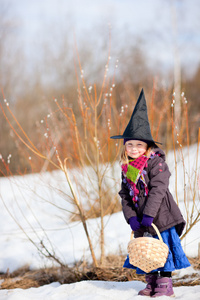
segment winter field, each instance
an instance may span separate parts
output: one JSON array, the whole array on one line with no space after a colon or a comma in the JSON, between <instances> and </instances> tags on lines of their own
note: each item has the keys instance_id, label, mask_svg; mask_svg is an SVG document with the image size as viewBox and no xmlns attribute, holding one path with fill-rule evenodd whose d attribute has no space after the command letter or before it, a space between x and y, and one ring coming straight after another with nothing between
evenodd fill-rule
<instances>
[{"instance_id":1,"label":"winter field","mask_svg":"<svg viewBox=\"0 0 200 300\"><path fill-rule=\"evenodd\" d=\"M74 209L73 204L65 201L62 191L68 189L64 176L59 170L51 173L47 173L13 177L0 179L0 226L1 230L0 241L0 272L11 272L26 265L33 269L37 269L45 267L50 267L54 264L43 257L27 238L27 236L37 244L42 240L59 255L62 262L71 266L77 261L85 261L92 262L88 244L80 221L70 222L71 213ZM77 283L67 284L61 284L56 282L36 288L23 289L0 290L0 300L50 299L71 299L75 300L92 299L141 299L141 296L137 296L139 290L146 285L140 281L117 282L105 281L82 281ZM105 217L105 245L106 255L127 253L127 246L130 236L130 229L124 220L122 211ZM198 222L181 242L188 257L197 257L200 238L200 222ZM195 286L183 286L174 288L176 299L200 299L200 285ZM180 208L187 219L185 206L190 211L191 203L185 205L183 199L184 182L182 164L181 160L177 158L178 165L177 190ZM184 149L185 166L188 177L187 187L191 184L194 172L195 161L197 146L193 145L189 148L190 157L188 157L188 150ZM97 255L100 256L98 231L100 224L100 219L89 219L87 223ZM108 182L112 189L117 192L120 186L120 167L117 163L111 173L107 174ZM171 172L170 187L171 191L175 196L175 173L172 153L168 154L167 160ZM186 269L175 272L174 277L178 278L190 273L200 278L200 272L190 267ZM196 183L196 205L194 215L200 208L199 198L200 186ZM85 182L88 192L92 192L89 184ZM80 177L78 170L73 170L74 174ZM200 168L200 159L198 159L198 175ZM82 194L82 204L86 203ZM65 211L58 208L65 207Z\"/></svg>"}]
</instances>

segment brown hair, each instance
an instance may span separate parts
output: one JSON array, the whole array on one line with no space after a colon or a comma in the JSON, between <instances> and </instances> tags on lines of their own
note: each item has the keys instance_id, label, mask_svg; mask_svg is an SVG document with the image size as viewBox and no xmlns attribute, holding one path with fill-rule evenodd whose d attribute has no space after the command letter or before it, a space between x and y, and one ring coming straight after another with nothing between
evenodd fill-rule
<instances>
[{"instance_id":1,"label":"brown hair","mask_svg":"<svg viewBox=\"0 0 200 300\"><path fill-rule=\"evenodd\" d=\"M128 156L126 150L126 146L124 145L121 152L120 161L121 164L128 164L129 162ZM147 144L147 149L145 153L145 155L149 158L151 154L152 150L152 146Z\"/></svg>"}]
</instances>

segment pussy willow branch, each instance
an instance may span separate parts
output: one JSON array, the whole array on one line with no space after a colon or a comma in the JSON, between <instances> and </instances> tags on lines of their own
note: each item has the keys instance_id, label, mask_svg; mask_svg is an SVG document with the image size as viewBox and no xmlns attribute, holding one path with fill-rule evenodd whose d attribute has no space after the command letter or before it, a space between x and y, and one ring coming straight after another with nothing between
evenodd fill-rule
<instances>
[{"instance_id":1,"label":"pussy willow branch","mask_svg":"<svg viewBox=\"0 0 200 300\"><path fill-rule=\"evenodd\" d=\"M43 252L41 248L41 247L39 247L37 243L31 238L29 234L27 234L27 233L18 221L11 212L6 203L1 195L0 196L2 202L8 213L18 226L20 229L24 234L29 241L35 246L39 253L40 253L46 257L49 258L51 258L57 262L60 266L64 266L64 265L60 260L55 254L50 254L50 252L43 243L42 248L48 253L48 255ZM37 235L40 242L41 245L41 240L34 229L33 227L33 232Z\"/></svg>"},{"instance_id":2,"label":"pussy willow branch","mask_svg":"<svg viewBox=\"0 0 200 300\"><path fill-rule=\"evenodd\" d=\"M53 165L55 168L59 169L59 166L54 163L51 159L47 159L49 158L45 156L41 153L37 151L39 150L36 151L35 148L33 148L29 145L27 143L17 132L13 126L10 122L0 102L0 107L7 122L13 131L19 139L28 149L39 157L49 161L49 163ZM26 135L25 136L26 138Z\"/></svg>"},{"instance_id":3,"label":"pussy willow branch","mask_svg":"<svg viewBox=\"0 0 200 300\"><path fill-rule=\"evenodd\" d=\"M39 151L32 142L28 136L25 132L24 130L16 118L14 114L13 114L11 109L10 109L9 105L6 105L6 107L9 112L16 123L18 127L22 132L24 135L35 151L39 153ZM8 120L8 119L2 106L0 102L1 108L1 109L3 113L6 118L7 122ZM5 100L5 96L3 91L2 89L2 93ZM11 125L10 122L9 125Z\"/></svg>"},{"instance_id":4,"label":"pussy willow branch","mask_svg":"<svg viewBox=\"0 0 200 300\"><path fill-rule=\"evenodd\" d=\"M178 177L177 170L177 162L176 151L175 147L174 134L174 125L175 127L173 119L174 117L174 111L172 106L172 115L171 119L172 123L172 134L173 148L174 152L175 166L175 193L177 205L179 205L178 195L177 188L177 175Z\"/></svg>"},{"instance_id":5,"label":"pussy willow branch","mask_svg":"<svg viewBox=\"0 0 200 300\"><path fill-rule=\"evenodd\" d=\"M61 169L62 169L65 175L70 188L70 190L73 196L74 202L76 204L77 208L78 209L82 224L84 228L86 235L86 236L88 240L90 250L95 267L99 266L98 265L95 255L93 247L91 241L87 226L87 225L84 213L76 195L75 191L73 187L73 185L69 177L67 168L66 164L67 160L66 158L64 161L64 165L59 159Z\"/></svg>"}]
</instances>

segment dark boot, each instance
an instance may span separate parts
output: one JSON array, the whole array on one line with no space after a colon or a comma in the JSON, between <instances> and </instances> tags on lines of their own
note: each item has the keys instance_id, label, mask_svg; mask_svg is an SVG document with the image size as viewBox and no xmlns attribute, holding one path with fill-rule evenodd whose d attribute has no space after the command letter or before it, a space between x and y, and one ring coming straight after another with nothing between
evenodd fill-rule
<instances>
[{"instance_id":1,"label":"dark boot","mask_svg":"<svg viewBox=\"0 0 200 300\"><path fill-rule=\"evenodd\" d=\"M173 289L172 280L171 278L167 277L158 277L156 281L156 287L154 291L154 293L152 297L166 296L175 297Z\"/></svg>"},{"instance_id":2,"label":"dark boot","mask_svg":"<svg viewBox=\"0 0 200 300\"><path fill-rule=\"evenodd\" d=\"M154 294L154 290L156 286L157 273L156 275L154 274L147 274L145 277L147 284L147 285L144 290L139 291L138 295L145 296L152 296Z\"/></svg>"}]
</instances>

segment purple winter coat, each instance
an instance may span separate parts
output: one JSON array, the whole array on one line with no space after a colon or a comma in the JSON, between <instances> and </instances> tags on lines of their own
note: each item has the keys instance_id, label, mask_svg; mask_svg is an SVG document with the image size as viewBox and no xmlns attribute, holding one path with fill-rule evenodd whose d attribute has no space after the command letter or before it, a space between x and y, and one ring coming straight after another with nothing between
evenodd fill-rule
<instances>
[{"instance_id":1,"label":"purple winter coat","mask_svg":"<svg viewBox=\"0 0 200 300\"><path fill-rule=\"evenodd\" d=\"M122 201L122 209L126 220L129 224L129 219L134 216L138 216L141 221L144 214L148 215L154 218L153 222L158 228L160 232L161 232L175 226L177 232L179 236L181 235L185 226L185 222L179 208L173 198L168 188L169 184L169 178L171 174L165 161L165 153L159 148L152 150L156 153L159 153L160 156L155 156L149 159L147 168L143 169L146 171L145 180L148 186L149 192L147 198L144 194L144 190L141 185L140 181L136 184L139 191L139 195L138 207L136 208L129 193L129 190L127 186L123 181L123 174L122 179L121 189L119 193ZM149 226L148 230L152 235L156 234L153 228Z\"/></svg>"}]
</instances>

